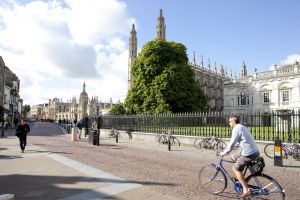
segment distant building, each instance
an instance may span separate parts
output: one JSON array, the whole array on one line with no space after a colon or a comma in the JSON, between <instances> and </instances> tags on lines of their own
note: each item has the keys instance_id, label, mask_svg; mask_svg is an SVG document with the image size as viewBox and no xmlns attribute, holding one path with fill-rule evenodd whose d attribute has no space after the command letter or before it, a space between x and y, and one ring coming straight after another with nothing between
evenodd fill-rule
<instances>
[{"instance_id":1,"label":"distant building","mask_svg":"<svg viewBox=\"0 0 300 200\"><path fill-rule=\"evenodd\" d=\"M98 97L93 97L89 99L86 90L86 86L84 82L83 89L81 93L79 99L79 103L75 97L74 97L66 102L63 102L63 100L58 98L50 99L47 104L40 104L32 107L34 108L34 113L38 113L35 108L42 110L39 112L42 119L61 120L65 120L71 122L76 119L77 121L81 120L85 117L97 117L103 114L107 114L110 110L114 104L112 102L112 98L109 103L98 101Z\"/></svg>"},{"instance_id":2,"label":"distant building","mask_svg":"<svg viewBox=\"0 0 300 200\"><path fill-rule=\"evenodd\" d=\"M300 109L300 65L298 60L293 64L286 65L279 67L274 65L272 70L263 72L259 72L255 69L252 75L248 75L246 66L244 61L241 69L239 78L235 77L235 79L224 83L224 112L247 112L258 111L268 113L271 111L276 111L280 112L289 110Z\"/></svg>"}]
</instances>

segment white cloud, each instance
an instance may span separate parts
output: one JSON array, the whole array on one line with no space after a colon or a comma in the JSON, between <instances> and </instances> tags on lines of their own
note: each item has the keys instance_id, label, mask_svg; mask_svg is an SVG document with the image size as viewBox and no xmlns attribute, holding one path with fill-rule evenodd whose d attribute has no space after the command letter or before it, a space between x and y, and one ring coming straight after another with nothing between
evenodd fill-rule
<instances>
[{"instance_id":1,"label":"white cloud","mask_svg":"<svg viewBox=\"0 0 300 200\"><path fill-rule=\"evenodd\" d=\"M300 54L292 54L288 56L287 57L285 60L281 61L281 64L284 65L293 64L297 61L300 62Z\"/></svg>"},{"instance_id":2,"label":"white cloud","mask_svg":"<svg viewBox=\"0 0 300 200\"><path fill-rule=\"evenodd\" d=\"M73 96L78 96L82 89L82 84L85 80L87 84L87 90L90 96L99 96L99 99L107 100L111 97L116 101L125 97L127 90L127 73L128 51L126 48L131 24L134 20L130 18L125 4L116 0L53 0L45 1L39 0L21 4L15 0L6 0L0 2L0 54L3 58L7 66L11 68L19 77L21 81L21 98L23 98L25 103L33 104L44 103L47 99L57 97L67 100Z\"/></svg>"}]
</instances>

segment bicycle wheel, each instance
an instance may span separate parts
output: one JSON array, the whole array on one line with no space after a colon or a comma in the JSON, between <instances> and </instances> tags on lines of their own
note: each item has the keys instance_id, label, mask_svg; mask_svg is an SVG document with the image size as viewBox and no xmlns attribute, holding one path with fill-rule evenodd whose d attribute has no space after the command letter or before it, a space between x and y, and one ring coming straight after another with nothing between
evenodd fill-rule
<instances>
[{"instance_id":1,"label":"bicycle wheel","mask_svg":"<svg viewBox=\"0 0 300 200\"><path fill-rule=\"evenodd\" d=\"M194 147L197 149L201 148L200 145L199 145L202 140L202 138L198 138L194 140Z\"/></svg>"},{"instance_id":2,"label":"bicycle wheel","mask_svg":"<svg viewBox=\"0 0 300 200\"><path fill-rule=\"evenodd\" d=\"M216 145L215 146L215 150L217 151L221 151L225 149L227 145L226 144L224 141L218 141Z\"/></svg>"},{"instance_id":3,"label":"bicycle wheel","mask_svg":"<svg viewBox=\"0 0 300 200\"><path fill-rule=\"evenodd\" d=\"M199 144L199 148L203 148L208 149L210 148L210 144L209 140L205 138L205 139L202 140Z\"/></svg>"},{"instance_id":4,"label":"bicycle wheel","mask_svg":"<svg viewBox=\"0 0 300 200\"><path fill-rule=\"evenodd\" d=\"M211 194L217 194L221 193L226 189L227 185L227 179L224 173L219 169L217 169L215 165L207 165L203 167L202 167L199 173L199 180L201 187L202 190Z\"/></svg>"},{"instance_id":5,"label":"bicycle wheel","mask_svg":"<svg viewBox=\"0 0 300 200\"><path fill-rule=\"evenodd\" d=\"M265 174L260 173L262 174L253 174L247 177L246 181L252 194L251 199L264 199L277 200L281 200L285 198L285 194L284 191L277 181L273 178Z\"/></svg>"},{"instance_id":6,"label":"bicycle wheel","mask_svg":"<svg viewBox=\"0 0 300 200\"><path fill-rule=\"evenodd\" d=\"M265 153L267 157L272 158L274 158L274 144L267 144L264 149L264 153ZM284 148L283 150L284 146L282 146L282 157L287 159L288 157L288 155L285 149Z\"/></svg>"},{"instance_id":7,"label":"bicycle wheel","mask_svg":"<svg viewBox=\"0 0 300 200\"><path fill-rule=\"evenodd\" d=\"M296 159L300 159L300 147L295 147L293 151L293 158Z\"/></svg>"},{"instance_id":8,"label":"bicycle wheel","mask_svg":"<svg viewBox=\"0 0 300 200\"><path fill-rule=\"evenodd\" d=\"M264 153L265 153L267 157L272 158L274 158L274 144L267 144L264 149Z\"/></svg>"},{"instance_id":9,"label":"bicycle wheel","mask_svg":"<svg viewBox=\"0 0 300 200\"><path fill-rule=\"evenodd\" d=\"M180 142L177 138L173 136L171 140L171 145L176 145L177 143L179 147L180 146Z\"/></svg>"}]
</instances>

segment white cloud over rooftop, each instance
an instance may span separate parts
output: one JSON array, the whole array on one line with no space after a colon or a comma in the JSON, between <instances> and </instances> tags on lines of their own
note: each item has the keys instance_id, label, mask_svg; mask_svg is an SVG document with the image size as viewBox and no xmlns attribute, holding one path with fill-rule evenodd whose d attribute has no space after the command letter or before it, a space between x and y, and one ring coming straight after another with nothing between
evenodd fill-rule
<instances>
[{"instance_id":1,"label":"white cloud over rooftop","mask_svg":"<svg viewBox=\"0 0 300 200\"><path fill-rule=\"evenodd\" d=\"M21 98L23 98L25 103L34 104L46 102L48 98L58 97L66 100L74 95L78 96L82 89L82 83L86 80L87 90L90 96L95 95L99 96L99 99L106 100L112 97L114 101L125 97L127 89L127 60L128 56L127 43L131 24L134 20L129 15L125 4L119 1L113 0L68 0L34 1L24 4L19 3L14 0L8 0L0 3L0 54L3 58L7 66L11 68L19 77L21 81Z\"/></svg>"}]
</instances>

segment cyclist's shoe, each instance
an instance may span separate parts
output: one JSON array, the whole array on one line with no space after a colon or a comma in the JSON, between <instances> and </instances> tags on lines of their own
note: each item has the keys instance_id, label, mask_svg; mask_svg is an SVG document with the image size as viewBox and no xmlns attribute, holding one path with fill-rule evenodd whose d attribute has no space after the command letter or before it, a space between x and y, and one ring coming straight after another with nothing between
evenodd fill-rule
<instances>
[{"instance_id":1,"label":"cyclist's shoe","mask_svg":"<svg viewBox=\"0 0 300 200\"><path fill-rule=\"evenodd\" d=\"M240 196L243 198L250 196L251 196L251 191L249 189L246 193L242 192L244 193Z\"/></svg>"}]
</instances>

